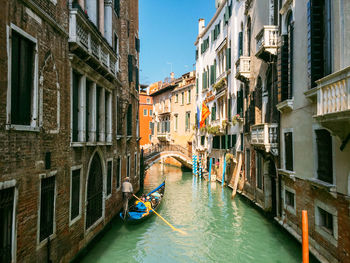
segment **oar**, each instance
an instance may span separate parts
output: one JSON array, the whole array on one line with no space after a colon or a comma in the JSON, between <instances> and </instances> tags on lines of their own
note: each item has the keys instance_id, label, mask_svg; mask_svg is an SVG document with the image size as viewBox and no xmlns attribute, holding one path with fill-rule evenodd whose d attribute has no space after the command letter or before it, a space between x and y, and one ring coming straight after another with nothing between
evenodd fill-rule
<instances>
[{"instance_id":1,"label":"oar","mask_svg":"<svg viewBox=\"0 0 350 263\"><path fill-rule=\"evenodd\" d=\"M151 207L150 210L151 210L159 217L169 226L175 231L177 231L184 235L188 234L187 233L181 230L176 228L173 226L166 220L154 210ZM133 193L133 195L137 200L141 202L146 206L144 202L135 195Z\"/></svg>"}]
</instances>

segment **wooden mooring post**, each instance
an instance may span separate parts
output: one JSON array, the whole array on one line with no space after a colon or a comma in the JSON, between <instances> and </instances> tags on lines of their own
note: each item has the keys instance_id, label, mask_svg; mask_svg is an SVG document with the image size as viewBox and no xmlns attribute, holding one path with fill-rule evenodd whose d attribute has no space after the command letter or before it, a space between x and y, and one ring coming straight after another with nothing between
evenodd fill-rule
<instances>
[{"instance_id":1,"label":"wooden mooring post","mask_svg":"<svg viewBox=\"0 0 350 263\"><path fill-rule=\"evenodd\" d=\"M303 263L309 263L309 254L308 229L308 219L307 212L306 210L302 210L302 251Z\"/></svg>"}]
</instances>

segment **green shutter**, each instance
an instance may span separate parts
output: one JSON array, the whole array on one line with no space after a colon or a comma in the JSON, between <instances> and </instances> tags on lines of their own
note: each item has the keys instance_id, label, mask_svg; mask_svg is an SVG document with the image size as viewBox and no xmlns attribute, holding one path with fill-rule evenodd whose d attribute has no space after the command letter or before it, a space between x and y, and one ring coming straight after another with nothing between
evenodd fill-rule
<instances>
[{"instance_id":1,"label":"green shutter","mask_svg":"<svg viewBox=\"0 0 350 263\"><path fill-rule=\"evenodd\" d=\"M205 72L203 72L202 75L202 90L205 90Z\"/></svg>"},{"instance_id":2,"label":"green shutter","mask_svg":"<svg viewBox=\"0 0 350 263\"><path fill-rule=\"evenodd\" d=\"M199 81L197 77L196 79L196 94L198 94L199 90Z\"/></svg>"},{"instance_id":3,"label":"green shutter","mask_svg":"<svg viewBox=\"0 0 350 263\"><path fill-rule=\"evenodd\" d=\"M214 84L216 81L216 60L214 63Z\"/></svg>"},{"instance_id":4,"label":"green shutter","mask_svg":"<svg viewBox=\"0 0 350 263\"><path fill-rule=\"evenodd\" d=\"M215 82L214 75L215 68L214 70L214 65L211 65L210 70L210 83L212 86Z\"/></svg>"},{"instance_id":5,"label":"green shutter","mask_svg":"<svg viewBox=\"0 0 350 263\"><path fill-rule=\"evenodd\" d=\"M213 43L215 39L215 30L212 30L211 33L211 39Z\"/></svg>"},{"instance_id":6,"label":"green shutter","mask_svg":"<svg viewBox=\"0 0 350 263\"><path fill-rule=\"evenodd\" d=\"M207 86L208 75L207 72L208 74L207 70L204 74L204 88L205 86L204 90L205 89L209 88Z\"/></svg>"},{"instance_id":7,"label":"green shutter","mask_svg":"<svg viewBox=\"0 0 350 263\"><path fill-rule=\"evenodd\" d=\"M231 69L231 48L227 48L226 51L226 70Z\"/></svg>"}]
</instances>

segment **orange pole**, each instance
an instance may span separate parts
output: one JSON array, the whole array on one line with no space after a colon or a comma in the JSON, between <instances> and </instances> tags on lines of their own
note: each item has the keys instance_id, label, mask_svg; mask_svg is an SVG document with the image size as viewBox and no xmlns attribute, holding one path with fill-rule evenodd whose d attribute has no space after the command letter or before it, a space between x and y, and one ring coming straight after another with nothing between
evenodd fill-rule
<instances>
[{"instance_id":1,"label":"orange pole","mask_svg":"<svg viewBox=\"0 0 350 263\"><path fill-rule=\"evenodd\" d=\"M302 210L302 249L303 263L309 263L309 250L308 233L308 221L307 210Z\"/></svg>"}]
</instances>

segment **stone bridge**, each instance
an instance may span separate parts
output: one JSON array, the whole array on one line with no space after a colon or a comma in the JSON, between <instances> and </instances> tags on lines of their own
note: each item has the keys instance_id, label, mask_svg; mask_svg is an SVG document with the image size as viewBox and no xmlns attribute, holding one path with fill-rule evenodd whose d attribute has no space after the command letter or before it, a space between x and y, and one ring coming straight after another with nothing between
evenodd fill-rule
<instances>
[{"instance_id":1,"label":"stone bridge","mask_svg":"<svg viewBox=\"0 0 350 263\"><path fill-rule=\"evenodd\" d=\"M161 145L163 144L157 144L148 149L144 150L144 169L146 170L150 167L155 163L161 160L162 158L171 157L175 159L181 163L184 166L188 168L192 169L192 159L191 152L187 149L179 145L171 144Z\"/></svg>"}]
</instances>

